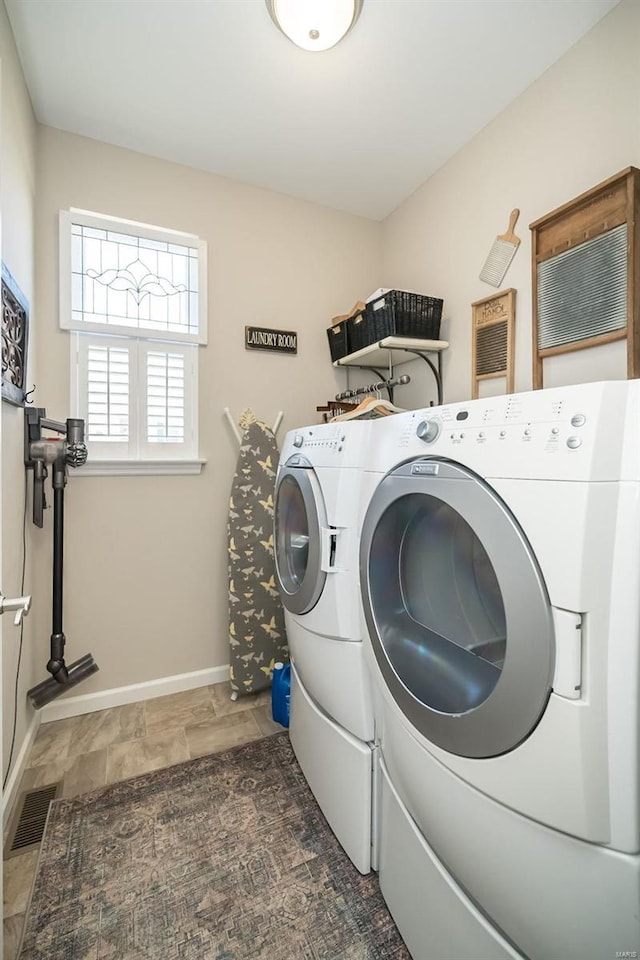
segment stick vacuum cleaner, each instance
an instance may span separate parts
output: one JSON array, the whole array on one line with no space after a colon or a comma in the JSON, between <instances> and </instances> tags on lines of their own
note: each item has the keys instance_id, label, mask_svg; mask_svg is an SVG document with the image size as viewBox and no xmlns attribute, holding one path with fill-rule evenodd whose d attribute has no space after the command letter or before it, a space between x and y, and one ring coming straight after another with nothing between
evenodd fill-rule
<instances>
[{"instance_id":1,"label":"stick vacuum cleaner","mask_svg":"<svg viewBox=\"0 0 640 960\"><path fill-rule=\"evenodd\" d=\"M64 528L64 491L67 480L67 467L81 467L87 461L87 450L84 441L84 421L80 419L67 419L66 424L47 419L44 408L30 408L25 411L25 468L33 470L33 523L39 527L43 527L43 511L46 506L44 483L50 465L52 474L53 500L53 573L52 628L50 656L46 669L52 676L26 692L34 707L39 709L98 670L92 655L87 654L67 667L64 658L65 636L63 630L63 550ZM60 439L43 437L43 429L59 434Z\"/></svg>"}]
</instances>

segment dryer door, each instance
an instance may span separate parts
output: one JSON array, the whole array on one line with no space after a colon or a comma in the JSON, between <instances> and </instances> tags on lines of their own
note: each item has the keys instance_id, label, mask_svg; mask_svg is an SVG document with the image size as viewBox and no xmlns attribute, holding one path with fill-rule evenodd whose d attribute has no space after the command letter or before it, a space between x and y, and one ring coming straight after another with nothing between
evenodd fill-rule
<instances>
[{"instance_id":1,"label":"dryer door","mask_svg":"<svg viewBox=\"0 0 640 960\"><path fill-rule=\"evenodd\" d=\"M276 572L282 601L287 610L295 614L304 614L311 610L319 600L326 581L326 573L322 568L322 530L326 528L326 513L320 487L310 462L303 455L296 454L290 458L278 474L275 494L274 533Z\"/></svg>"},{"instance_id":2,"label":"dryer door","mask_svg":"<svg viewBox=\"0 0 640 960\"><path fill-rule=\"evenodd\" d=\"M522 529L501 498L483 480L462 466L445 460L423 459L402 465L383 479L371 501L363 527L360 562L364 609L374 652L385 683L407 718L428 740L454 754L476 758L496 756L514 748L528 736L540 719L549 698L555 658L555 641L550 603L539 567Z\"/></svg>"}]
</instances>

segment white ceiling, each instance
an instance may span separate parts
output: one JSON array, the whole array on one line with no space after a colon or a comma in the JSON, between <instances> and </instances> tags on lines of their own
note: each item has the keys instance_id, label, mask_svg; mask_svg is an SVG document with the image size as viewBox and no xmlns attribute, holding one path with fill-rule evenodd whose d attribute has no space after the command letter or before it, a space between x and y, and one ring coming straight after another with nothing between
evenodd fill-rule
<instances>
[{"instance_id":1,"label":"white ceiling","mask_svg":"<svg viewBox=\"0 0 640 960\"><path fill-rule=\"evenodd\" d=\"M263 0L5 0L38 120L45 124L371 218L383 219L607 13L618 0L365 0L361 18L344 42L326 53L306 53L289 42L273 25Z\"/></svg>"}]
</instances>

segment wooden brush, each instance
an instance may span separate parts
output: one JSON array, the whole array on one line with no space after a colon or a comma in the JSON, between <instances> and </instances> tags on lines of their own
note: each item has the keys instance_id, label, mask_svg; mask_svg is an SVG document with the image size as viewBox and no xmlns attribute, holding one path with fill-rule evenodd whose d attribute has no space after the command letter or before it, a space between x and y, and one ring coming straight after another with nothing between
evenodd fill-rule
<instances>
[{"instance_id":1,"label":"wooden brush","mask_svg":"<svg viewBox=\"0 0 640 960\"><path fill-rule=\"evenodd\" d=\"M515 254L521 242L513 231L520 212L517 208L511 211L508 228L505 234L499 235L494 242L480 274L481 280L495 287L500 286Z\"/></svg>"}]
</instances>

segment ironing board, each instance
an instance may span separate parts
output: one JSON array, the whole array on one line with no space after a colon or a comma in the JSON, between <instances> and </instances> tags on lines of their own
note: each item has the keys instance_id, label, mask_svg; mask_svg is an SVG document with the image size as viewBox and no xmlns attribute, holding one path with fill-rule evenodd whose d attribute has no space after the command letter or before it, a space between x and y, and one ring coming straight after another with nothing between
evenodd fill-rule
<instances>
[{"instance_id":1,"label":"ironing board","mask_svg":"<svg viewBox=\"0 0 640 960\"><path fill-rule=\"evenodd\" d=\"M231 488L228 523L230 683L233 691L242 694L257 692L270 686L275 662L289 660L282 605L275 583L275 566L273 540L273 523L275 476L279 456L275 437L270 427L257 419L248 423L245 418L239 423L244 429L236 469Z\"/></svg>"}]
</instances>

